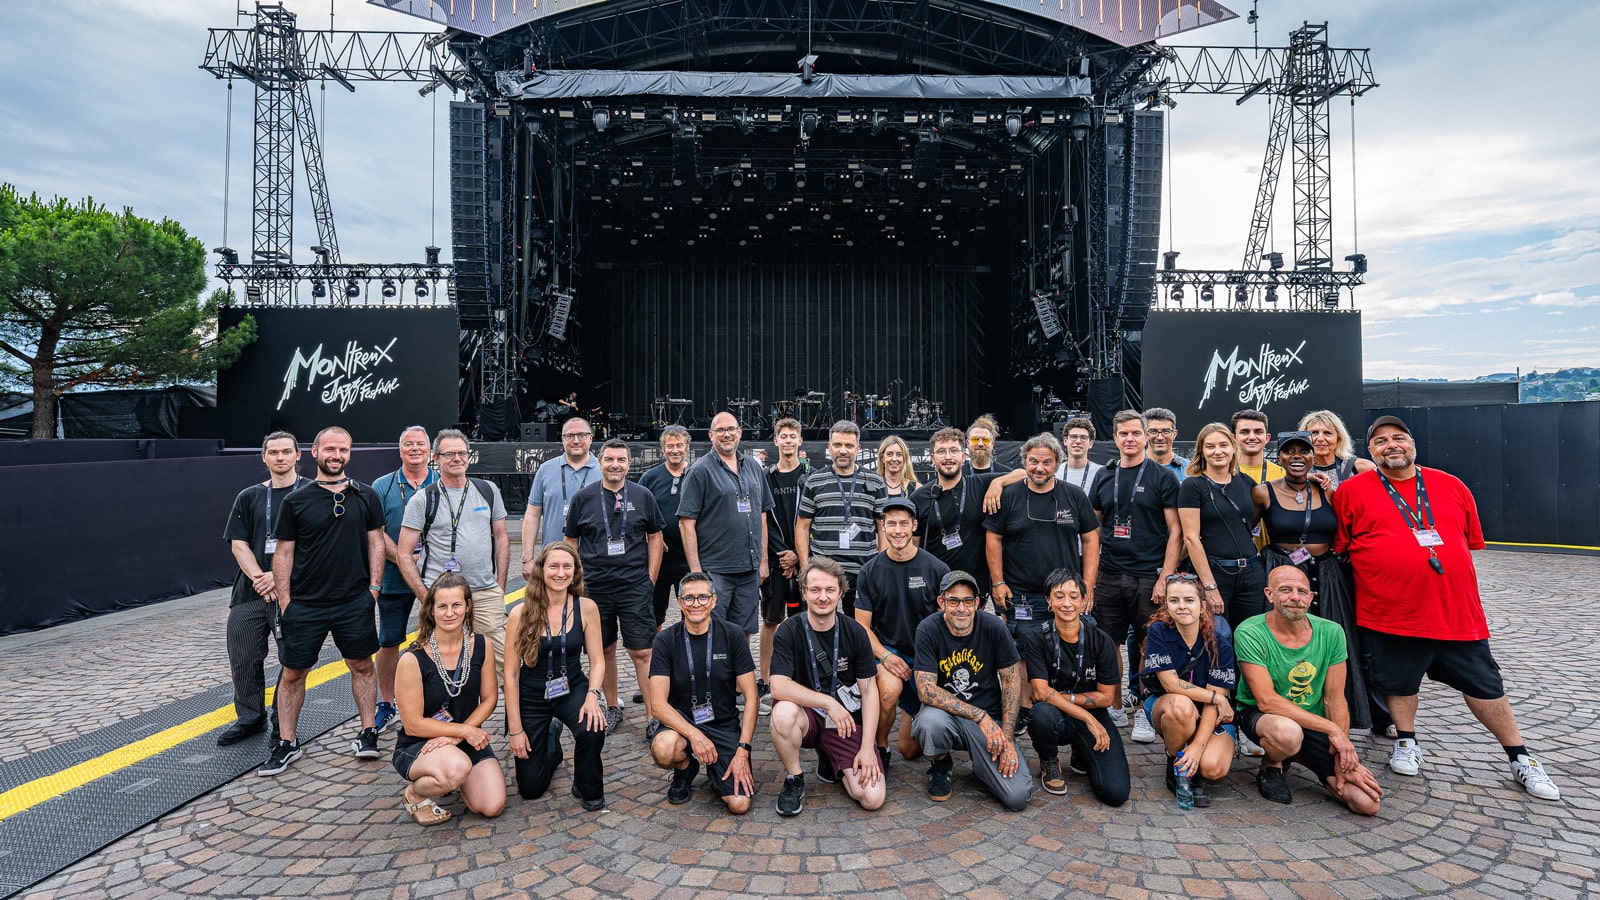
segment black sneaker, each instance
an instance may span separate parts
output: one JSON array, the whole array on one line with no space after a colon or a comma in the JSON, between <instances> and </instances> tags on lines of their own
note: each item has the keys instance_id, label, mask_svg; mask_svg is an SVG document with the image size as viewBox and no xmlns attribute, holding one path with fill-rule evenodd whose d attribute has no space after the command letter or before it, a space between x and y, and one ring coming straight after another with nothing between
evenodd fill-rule
<instances>
[{"instance_id":1,"label":"black sneaker","mask_svg":"<svg viewBox=\"0 0 1600 900\"><path fill-rule=\"evenodd\" d=\"M381 756L378 746L377 732L375 728L368 728L362 730L356 739L352 740L350 744L352 751L357 758L366 759L377 759Z\"/></svg>"},{"instance_id":2,"label":"black sneaker","mask_svg":"<svg viewBox=\"0 0 1600 900\"><path fill-rule=\"evenodd\" d=\"M690 800L694 782L699 773L701 766L697 759L691 755L685 767L673 773L666 800L675 805L682 805Z\"/></svg>"},{"instance_id":3,"label":"black sneaker","mask_svg":"<svg viewBox=\"0 0 1600 900\"><path fill-rule=\"evenodd\" d=\"M1081 775L1088 775L1087 768L1079 762L1075 749L1068 750L1067 763L1067 769L1074 774Z\"/></svg>"},{"instance_id":4,"label":"black sneaker","mask_svg":"<svg viewBox=\"0 0 1600 900\"><path fill-rule=\"evenodd\" d=\"M274 746L267 760L257 770L258 776L274 776L286 770L288 766L302 756L302 751L297 741L293 742L283 740L279 740Z\"/></svg>"},{"instance_id":5,"label":"black sneaker","mask_svg":"<svg viewBox=\"0 0 1600 900\"><path fill-rule=\"evenodd\" d=\"M820 782L827 784L835 784L837 781L837 773L832 765L819 750L815 773Z\"/></svg>"},{"instance_id":6,"label":"black sneaker","mask_svg":"<svg viewBox=\"0 0 1600 900\"><path fill-rule=\"evenodd\" d=\"M253 724L235 722L216 737L216 746L230 746L265 731L267 726L266 720L264 719Z\"/></svg>"},{"instance_id":7,"label":"black sneaker","mask_svg":"<svg viewBox=\"0 0 1600 900\"><path fill-rule=\"evenodd\" d=\"M775 806L776 811L779 815L787 817L798 815L803 809L803 801L805 794L803 775L789 775L785 779Z\"/></svg>"},{"instance_id":8,"label":"black sneaker","mask_svg":"<svg viewBox=\"0 0 1600 900\"><path fill-rule=\"evenodd\" d=\"M887 747L881 747L877 749L881 770L886 773L889 766L891 753Z\"/></svg>"},{"instance_id":9,"label":"black sneaker","mask_svg":"<svg viewBox=\"0 0 1600 900\"><path fill-rule=\"evenodd\" d=\"M948 755L940 759L933 760L929 770L929 778L927 792L930 799L937 802L942 802L949 799L953 791L952 783L953 767L953 761Z\"/></svg>"},{"instance_id":10,"label":"black sneaker","mask_svg":"<svg viewBox=\"0 0 1600 900\"><path fill-rule=\"evenodd\" d=\"M1174 755L1169 754L1166 758L1166 763L1165 782L1167 790L1176 795L1177 784L1176 775L1174 768L1176 761Z\"/></svg>"},{"instance_id":11,"label":"black sneaker","mask_svg":"<svg viewBox=\"0 0 1600 900\"><path fill-rule=\"evenodd\" d=\"M603 796L593 800L589 800L583 799L574 782L571 792L571 796L580 801L583 809L590 812L598 811L602 809L606 806L606 802Z\"/></svg>"},{"instance_id":12,"label":"black sneaker","mask_svg":"<svg viewBox=\"0 0 1600 900\"><path fill-rule=\"evenodd\" d=\"M1020 709L1014 731L1014 736L1023 736L1027 731L1031 722L1031 708Z\"/></svg>"},{"instance_id":13,"label":"black sneaker","mask_svg":"<svg viewBox=\"0 0 1600 900\"><path fill-rule=\"evenodd\" d=\"M1195 808L1205 808L1211 806L1211 801L1208 793L1206 789L1206 783L1204 779L1196 777L1191 780L1191 789L1193 800L1193 804Z\"/></svg>"},{"instance_id":14,"label":"black sneaker","mask_svg":"<svg viewBox=\"0 0 1600 900\"><path fill-rule=\"evenodd\" d=\"M1259 793L1264 798L1270 801L1282 804L1290 804L1292 800L1292 792L1282 768L1264 766L1259 771L1256 778Z\"/></svg>"},{"instance_id":15,"label":"black sneaker","mask_svg":"<svg viewBox=\"0 0 1600 900\"><path fill-rule=\"evenodd\" d=\"M1041 785L1046 792L1057 795L1063 795L1067 793L1067 781L1061 772L1058 758L1040 760L1040 775Z\"/></svg>"},{"instance_id":16,"label":"black sneaker","mask_svg":"<svg viewBox=\"0 0 1600 900\"><path fill-rule=\"evenodd\" d=\"M643 692L637 691L631 696L631 702L636 705L639 705L643 704L644 700L642 693Z\"/></svg>"}]
</instances>

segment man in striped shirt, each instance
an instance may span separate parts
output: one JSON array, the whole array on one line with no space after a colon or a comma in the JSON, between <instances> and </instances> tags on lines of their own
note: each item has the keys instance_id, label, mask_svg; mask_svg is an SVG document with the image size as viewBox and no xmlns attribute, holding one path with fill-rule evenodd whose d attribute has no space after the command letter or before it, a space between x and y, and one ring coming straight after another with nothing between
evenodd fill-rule
<instances>
[{"instance_id":1,"label":"man in striped shirt","mask_svg":"<svg viewBox=\"0 0 1600 900\"><path fill-rule=\"evenodd\" d=\"M858 468L859 428L852 422L842 419L831 426L829 440L830 468L811 472L801 483L796 510L795 549L801 570L813 554L836 560L845 570L851 583L841 603L841 609L848 618L854 615L855 579L862 565L886 546L877 528L877 514L886 494L886 485L880 476Z\"/></svg>"}]
</instances>

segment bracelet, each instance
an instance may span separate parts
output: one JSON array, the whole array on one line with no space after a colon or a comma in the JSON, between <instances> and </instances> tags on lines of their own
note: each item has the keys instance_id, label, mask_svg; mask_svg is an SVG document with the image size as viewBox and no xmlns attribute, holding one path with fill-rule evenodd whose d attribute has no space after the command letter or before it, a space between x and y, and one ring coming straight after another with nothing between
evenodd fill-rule
<instances>
[{"instance_id":1,"label":"bracelet","mask_svg":"<svg viewBox=\"0 0 1600 900\"><path fill-rule=\"evenodd\" d=\"M1211 689L1210 694L1209 704L1214 705L1216 704L1216 693L1215 689Z\"/></svg>"},{"instance_id":2,"label":"bracelet","mask_svg":"<svg viewBox=\"0 0 1600 900\"><path fill-rule=\"evenodd\" d=\"M995 581L991 583L991 587L1006 586L1007 583L1003 581Z\"/></svg>"},{"instance_id":3,"label":"bracelet","mask_svg":"<svg viewBox=\"0 0 1600 900\"><path fill-rule=\"evenodd\" d=\"M1076 693L1074 692L1069 694L1069 702L1076 706Z\"/></svg>"},{"instance_id":4,"label":"bracelet","mask_svg":"<svg viewBox=\"0 0 1600 900\"><path fill-rule=\"evenodd\" d=\"M375 592L381 592L381 585L373 584L369 586L369 590Z\"/></svg>"},{"instance_id":5,"label":"bracelet","mask_svg":"<svg viewBox=\"0 0 1600 900\"><path fill-rule=\"evenodd\" d=\"M1039 702L1043 703L1048 704L1052 698L1058 695L1060 693L1056 690L1052 689L1048 695Z\"/></svg>"},{"instance_id":6,"label":"bracelet","mask_svg":"<svg viewBox=\"0 0 1600 900\"><path fill-rule=\"evenodd\" d=\"M508 733L507 737L512 737L521 736L525 734L525 730L519 730L515 732Z\"/></svg>"}]
</instances>

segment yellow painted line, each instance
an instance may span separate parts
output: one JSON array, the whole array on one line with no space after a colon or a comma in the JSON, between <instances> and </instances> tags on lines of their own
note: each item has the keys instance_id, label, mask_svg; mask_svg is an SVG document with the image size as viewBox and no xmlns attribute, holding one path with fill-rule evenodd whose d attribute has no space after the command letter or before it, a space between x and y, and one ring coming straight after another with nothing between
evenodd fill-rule
<instances>
[{"instance_id":1,"label":"yellow painted line","mask_svg":"<svg viewBox=\"0 0 1600 900\"><path fill-rule=\"evenodd\" d=\"M1593 546L1558 544L1525 543L1492 541L1485 541L1490 546L1527 547L1532 548L1561 549L1600 552L1600 547Z\"/></svg>"},{"instance_id":2,"label":"yellow painted line","mask_svg":"<svg viewBox=\"0 0 1600 900\"><path fill-rule=\"evenodd\" d=\"M229 724L237 716L231 703L92 759L25 783L0 794L0 821L96 780L112 774L171 749L182 743ZM344 675L348 672L342 660L323 665L307 674L307 691ZM523 589L507 594L505 602L509 605L522 597ZM267 688L267 704L273 701L273 688ZM416 631L407 635L407 642L415 639Z\"/></svg>"}]
</instances>

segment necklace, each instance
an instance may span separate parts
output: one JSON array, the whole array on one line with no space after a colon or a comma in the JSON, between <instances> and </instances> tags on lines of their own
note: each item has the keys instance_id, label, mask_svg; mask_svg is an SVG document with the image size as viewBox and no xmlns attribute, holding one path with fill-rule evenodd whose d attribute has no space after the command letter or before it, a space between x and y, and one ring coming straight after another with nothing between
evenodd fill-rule
<instances>
[{"instance_id":1,"label":"necklace","mask_svg":"<svg viewBox=\"0 0 1600 900\"><path fill-rule=\"evenodd\" d=\"M1283 482L1285 487L1294 489L1294 497L1296 503L1302 503L1306 502L1306 489L1308 485L1303 482L1298 488L1294 488L1290 484L1286 477Z\"/></svg>"},{"instance_id":2,"label":"necklace","mask_svg":"<svg viewBox=\"0 0 1600 900\"><path fill-rule=\"evenodd\" d=\"M469 650L472 644L473 634L470 629L465 629L461 648L457 662L457 677L452 680L442 661L436 635L430 635L429 644L430 656L436 667L438 674L448 696L453 699L459 696L471 675L471 656Z\"/></svg>"}]
</instances>

